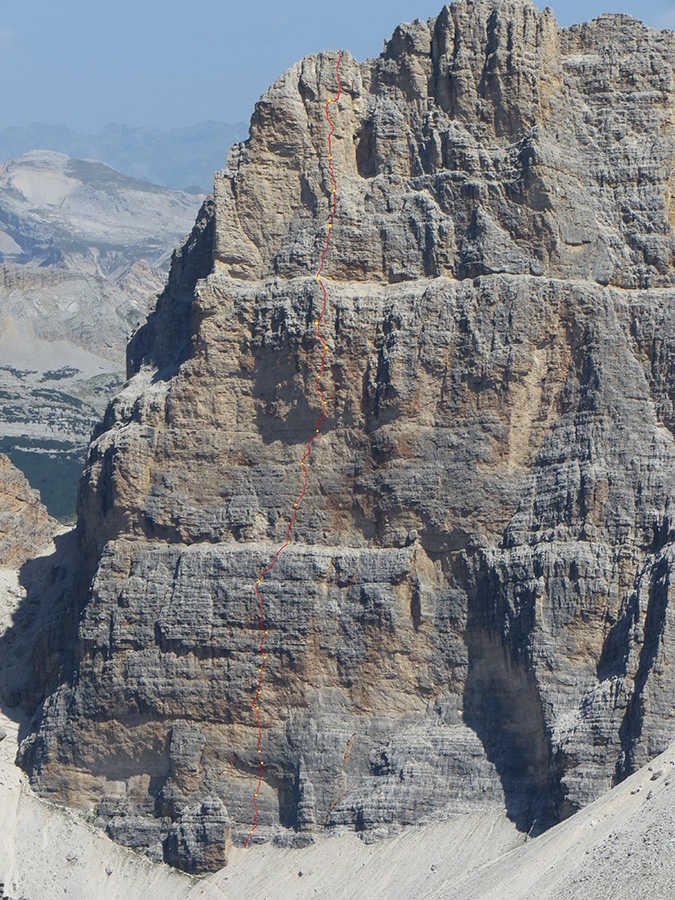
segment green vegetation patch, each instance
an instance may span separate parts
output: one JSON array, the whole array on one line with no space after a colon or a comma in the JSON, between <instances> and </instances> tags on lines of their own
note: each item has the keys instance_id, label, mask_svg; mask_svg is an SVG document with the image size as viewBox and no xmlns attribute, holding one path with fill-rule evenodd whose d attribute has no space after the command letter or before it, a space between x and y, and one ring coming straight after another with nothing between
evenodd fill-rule
<instances>
[{"instance_id":1,"label":"green vegetation patch","mask_svg":"<svg viewBox=\"0 0 675 900\"><path fill-rule=\"evenodd\" d=\"M77 452L85 452L78 450L77 443L70 441L60 441L49 439L30 438L26 436L19 436L13 437L5 436L0 439L0 453L4 453L8 455L16 448L22 448L35 451L44 450L42 451Z\"/></svg>"},{"instance_id":2,"label":"green vegetation patch","mask_svg":"<svg viewBox=\"0 0 675 900\"><path fill-rule=\"evenodd\" d=\"M80 410L85 408L85 403L80 399L69 394L59 391L47 389L35 389L30 396L51 401L57 403L73 406Z\"/></svg>"},{"instance_id":3,"label":"green vegetation patch","mask_svg":"<svg viewBox=\"0 0 675 900\"><path fill-rule=\"evenodd\" d=\"M73 377L80 373L81 369L71 366L66 366L56 370L49 370L44 373L39 382L54 381Z\"/></svg>"},{"instance_id":4,"label":"green vegetation patch","mask_svg":"<svg viewBox=\"0 0 675 900\"><path fill-rule=\"evenodd\" d=\"M27 376L37 374L37 370L20 370L8 365L0 366L0 371L4 371L8 372L16 378L23 379Z\"/></svg>"}]
</instances>

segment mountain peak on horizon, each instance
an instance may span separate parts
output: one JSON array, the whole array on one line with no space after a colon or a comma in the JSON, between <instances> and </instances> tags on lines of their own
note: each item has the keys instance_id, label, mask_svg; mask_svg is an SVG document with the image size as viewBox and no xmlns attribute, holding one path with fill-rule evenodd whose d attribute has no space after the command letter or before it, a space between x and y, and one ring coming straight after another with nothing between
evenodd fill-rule
<instances>
[{"instance_id":1,"label":"mountain peak on horizon","mask_svg":"<svg viewBox=\"0 0 675 900\"><path fill-rule=\"evenodd\" d=\"M177 190L208 193L213 183L213 172L224 167L229 149L233 143L245 139L248 133L248 126L244 123L226 123L207 121L190 126L163 131L155 126L129 126L122 123L110 122L95 134L82 133L63 125L32 124L28 126L9 126L0 131L0 162L10 159L17 159L37 150L64 154L71 158L99 161L108 165L122 174L152 184Z\"/></svg>"}]
</instances>

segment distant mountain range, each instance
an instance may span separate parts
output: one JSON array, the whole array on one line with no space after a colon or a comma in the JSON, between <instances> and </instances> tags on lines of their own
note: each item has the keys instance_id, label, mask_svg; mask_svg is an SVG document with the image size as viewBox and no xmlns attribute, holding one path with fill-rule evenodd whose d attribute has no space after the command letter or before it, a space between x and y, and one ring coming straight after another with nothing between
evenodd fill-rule
<instances>
[{"instance_id":1,"label":"distant mountain range","mask_svg":"<svg viewBox=\"0 0 675 900\"><path fill-rule=\"evenodd\" d=\"M0 164L0 262L43 266L50 265L116 279L124 274L132 264L142 259L156 268L167 270L171 251L190 230L204 193L179 192L123 175L107 164L91 160L72 159L63 153L34 149L20 158Z\"/></svg>"},{"instance_id":2,"label":"distant mountain range","mask_svg":"<svg viewBox=\"0 0 675 900\"><path fill-rule=\"evenodd\" d=\"M232 144L248 137L248 126L244 123L226 123L208 121L189 127L175 128L165 132L155 127L131 127L113 122L95 134L84 134L64 126L53 126L37 123L24 127L7 127L0 132L0 162L20 157L32 150L51 150L79 159L93 159L105 162L123 174L158 185L180 190L209 193L212 187L214 171L224 168L228 151Z\"/></svg>"},{"instance_id":3,"label":"distant mountain range","mask_svg":"<svg viewBox=\"0 0 675 900\"><path fill-rule=\"evenodd\" d=\"M58 152L39 150L0 164L0 447L40 493L52 516L66 520L74 516L76 489L92 427L100 419L109 399L125 378L125 346L129 335L144 319L164 285L171 251L191 229L204 194L180 192L122 175L105 163L72 159Z\"/></svg>"}]
</instances>

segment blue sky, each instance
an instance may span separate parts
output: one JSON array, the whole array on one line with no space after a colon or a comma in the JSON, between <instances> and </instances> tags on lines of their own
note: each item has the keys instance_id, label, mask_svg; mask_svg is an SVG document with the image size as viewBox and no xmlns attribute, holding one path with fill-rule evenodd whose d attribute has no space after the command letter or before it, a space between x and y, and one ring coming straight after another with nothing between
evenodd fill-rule
<instances>
[{"instance_id":1,"label":"blue sky","mask_svg":"<svg viewBox=\"0 0 675 900\"><path fill-rule=\"evenodd\" d=\"M304 55L326 49L347 49L360 59L378 54L397 22L437 15L443 0L286 0L282 3L265 0L124 0L0 0L0 127L38 122L61 124L83 131L95 131L112 120L132 125L155 125L165 129L211 119L222 121L248 121L255 100L282 71ZM658 28L675 27L675 0L562 0L553 6L558 21L565 26L607 12L627 12Z\"/></svg>"}]
</instances>

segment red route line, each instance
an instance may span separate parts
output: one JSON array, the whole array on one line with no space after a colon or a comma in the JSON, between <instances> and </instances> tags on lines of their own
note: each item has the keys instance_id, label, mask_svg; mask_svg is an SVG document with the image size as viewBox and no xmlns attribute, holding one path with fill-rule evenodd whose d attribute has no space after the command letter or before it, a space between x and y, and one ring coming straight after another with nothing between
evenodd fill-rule
<instances>
[{"instance_id":1,"label":"red route line","mask_svg":"<svg viewBox=\"0 0 675 900\"><path fill-rule=\"evenodd\" d=\"M259 574L255 586L259 604L259 625L262 632L259 649L262 658L257 686L252 705L255 712L257 735L257 751L259 758L259 771L257 784L253 799L254 810L253 823L248 833L244 847L248 847L251 836L259 824L259 809L257 801L263 780L264 766L262 747L262 728L259 702L262 691L264 672L268 655L264 648L268 633L264 601L260 586L265 576L271 572L276 565L280 555L291 542L291 532L296 523L299 507L307 492L308 482L307 461L310 455L313 443L321 432L321 426L327 417L327 402L319 381L325 372L326 362L329 346L321 332L321 325L327 309L327 289L321 277L330 245L332 232L337 210L337 184L333 162L332 139L336 128L330 117L330 104L339 102L342 91L339 69L344 54L340 50L335 68L338 90L336 97L327 101L325 107L325 116L330 128L327 140L328 150L328 164L332 185L332 199L331 214L325 243L316 277L321 286L323 297L322 309L315 323L318 337L323 347L323 351L319 371L316 377L315 388L321 399L321 416L317 419L314 433L308 441L305 452L300 462L303 474L303 484L302 489L293 507L293 512L288 522L285 542L278 549L269 565Z\"/></svg>"}]
</instances>

